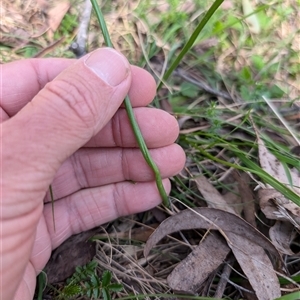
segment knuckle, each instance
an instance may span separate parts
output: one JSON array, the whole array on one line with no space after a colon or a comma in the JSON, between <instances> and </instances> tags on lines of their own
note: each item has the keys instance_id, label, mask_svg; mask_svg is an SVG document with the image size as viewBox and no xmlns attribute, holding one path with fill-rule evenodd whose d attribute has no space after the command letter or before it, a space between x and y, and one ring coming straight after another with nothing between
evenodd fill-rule
<instances>
[{"instance_id":1,"label":"knuckle","mask_svg":"<svg viewBox=\"0 0 300 300\"><path fill-rule=\"evenodd\" d=\"M83 81L77 80L70 80L58 79L47 84L45 88L53 95L59 98L61 102L69 108L65 111L68 113L68 118L73 117L79 119L80 121L85 127L90 128L94 127L97 121L97 111L95 97L88 84ZM61 110L59 107L57 109Z\"/></svg>"}]
</instances>

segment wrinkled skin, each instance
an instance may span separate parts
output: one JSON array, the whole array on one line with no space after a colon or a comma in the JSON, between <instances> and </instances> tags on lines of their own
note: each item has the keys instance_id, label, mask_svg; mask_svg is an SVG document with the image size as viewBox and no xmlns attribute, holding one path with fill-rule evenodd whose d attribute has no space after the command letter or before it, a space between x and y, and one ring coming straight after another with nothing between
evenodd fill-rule
<instances>
[{"instance_id":1,"label":"wrinkled skin","mask_svg":"<svg viewBox=\"0 0 300 300\"><path fill-rule=\"evenodd\" d=\"M33 59L14 62L2 66L1 107L1 244L0 284L1 299L17 299L28 300L33 298L36 275L42 270L49 259L52 250L57 247L70 236L122 216L147 210L159 204L161 200L155 184L152 172L145 162L137 147L127 116L122 104L125 95L129 93L136 117L151 153L161 172L166 191L170 192L170 184L167 178L179 172L184 165L185 157L182 149L174 143L178 134L178 126L176 120L164 111L144 107L153 99L155 92L155 82L149 73L137 67L131 66L123 56L114 50L105 48L99 49L77 61L64 59ZM49 191L50 183L53 189L54 197L55 219L53 223Z\"/></svg>"}]
</instances>

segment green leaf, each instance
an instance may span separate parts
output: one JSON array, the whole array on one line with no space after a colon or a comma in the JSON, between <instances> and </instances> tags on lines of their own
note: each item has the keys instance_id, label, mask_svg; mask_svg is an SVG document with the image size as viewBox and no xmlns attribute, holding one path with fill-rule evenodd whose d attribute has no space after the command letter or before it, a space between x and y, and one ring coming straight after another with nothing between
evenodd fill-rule
<instances>
[{"instance_id":1,"label":"green leaf","mask_svg":"<svg viewBox=\"0 0 300 300\"><path fill-rule=\"evenodd\" d=\"M260 71L264 68L265 64L263 57L260 55L252 55L251 60L254 67L259 71Z\"/></svg>"},{"instance_id":2,"label":"green leaf","mask_svg":"<svg viewBox=\"0 0 300 300\"><path fill-rule=\"evenodd\" d=\"M180 91L182 95L186 97L193 98L197 97L199 90L196 86L188 82L183 82L180 87Z\"/></svg>"},{"instance_id":3,"label":"green leaf","mask_svg":"<svg viewBox=\"0 0 300 300\"><path fill-rule=\"evenodd\" d=\"M250 68L247 66L246 66L242 68L240 72L240 76L243 81L244 79L244 81L249 83L253 81L252 78L252 74Z\"/></svg>"},{"instance_id":4,"label":"green leaf","mask_svg":"<svg viewBox=\"0 0 300 300\"><path fill-rule=\"evenodd\" d=\"M122 284L114 283L110 284L106 287L111 291L114 292L118 292L122 291L124 287L123 286Z\"/></svg>"},{"instance_id":5,"label":"green leaf","mask_svg":"<svg viewBox=\"0 0 300 300\"><path fill-rule=\"evenodd\" d=\"M81 293L81 287L78 285L66 285L61 292L60 296L58 297L63 297L63 299L68 299L78 295Z\"/></svg>"},{"instance_id":6,"label":"green leaf","mask_svg":"<svg viewBox=\"0 0 300 300\"><path fill-rule=\"evenodd\" d=\"M38 288L37 287L38 293L38 300L42 300L43 298L43 292L47 285L47 281L46 274L45 272L41 272L38 276L37 278Z\"/></svg>"},{"instance_id":7,"label":"green leaf","mask_svg":"<svg viewBox=\"0 0 300 300\"><path fill-rule=\"evenodd\" d=\"M285 92L277 85L272 85L269 90L270 96L270 98L280 98L284 96Z\"/></svg>"},{"instance_id":8,"label":"green leaf","mask_svg":"<svg viewBox=\"0 0 300 300\"><path fill-rule=\"evenodd\" d=\"M274 300L299 300L300 298L300 291L296 292L293 293L289 294L288 294Z\"/></svg>"},{"instance_id":9,"label":"green leaf","mask_svg":"<svg viewBox=\"0 0 300 300\"><path fill-rule=\"evenodd\" d=\"M84 285L86 289L91 290L92 288L92 284L90 282L86 281L85 283L84 281Z\"/></svg>"},{"instance_id":10,"label":"green leaf","mask_svg":"<svg viewBox=\"0 0 300 300\"><path fill-rule=\"evenodd\" d=\"M300 197L293 191L284 184L280 182L276 179L271 176L260 167L249 159L243 155L237 152L235 152L235 153L244 164L248 167L249 167L249 171L259 176L265 182L272 186L272 187L278 191L284 196L292 201L299 206L300 206Z\"/></svg>"},{"instance_id":11,"label":"green leaf","mask_svg":"<svg viewBox=\"0 0 300 300\"><path fill-rule=\"evenodd\" d=\"M100 289L98 288L94 288L93 291L93 297L96 299L98 299L100 295Z\"/></svg>"},{"instance_id":12,"label":"green leaf","mask_svg":"<svg viewBox=\"0 0 300 300\"><path fill-rule=\"evenodd\" d=\"M155 175L155 179L157 187L161 196L163 203L166 207L169 207L169 199L162 182L161 174L157 166L153 160L150 154L141 132L138 124L135 118L132 106L128 95L125 98L124 103L127 114L137 142L142 153L144 158L149 166L153 171ZM98 20L107 46L113 48L113 44L112 44L106 24L102 13L98 4L96 0L91 0L92 5L96 14Z\"/></svg>"},{"instance_id":13,"label":"green leaf","mask_svg":"<svg viewBox=\"0 0 300 300\"><path fill-rule=\"evenodd\" d=\"M90 278L91 282L94 288L95 287L100 287L101 283L100 285L100 280L98 276L95 274L93 274Z\"/></svg>"},{"instance_id":14,"label":"green leaf","mask_svg":"<svg viewBox=\"0 0 300 300\"><path fill-rule=\"evenodd\" d=\"M88 289L86 292L87 297L92 298L92 289Z\"/></svg>"},{"instance_id":15,"label":"green leaf","mask_svg":"<svg viewBox=\"0 0 300 300\"><path fill-rule=\"evenodd\" d=\"M246 101L250 101L252 97L252 93L250 93L249 88L247 86L243 85L240 88L240 94L242 99Z\"/></svg>"},{"instance_id":16,"label":"green leaf","mask_svg":"<svg viewBox=\"0 0 300 300\"><path fill-rule=\"evenodd\" d=\"M111 297L109 291L105 288L103 288L102 291L103 300L111 300Z\"/></svg>"},{"instance_id":17,"label":"green leaf","mask_svg":"<svg viewBox=\"0 0 300 300\"><path fill-rule=\"evenodd\" d=\"M281 285L286 285L291 283L292 282L286 279L287 278L279 277L279 281ZM294 275L296 276L291 276L291 280L296 281L294 282L300 283L300 275Z\"/></svg>"},{"instance_id":18,"label":"green leaf","mask_svg":"<svg viewBox=\"0 0 300 300\"><path fill-rule=\"evenodd\" d=\"M107 270L106 269L103 273L102 278L102 285L103 287L107 287L110 284L112 276L111 272Z\"/></svg>"}]
</instances>

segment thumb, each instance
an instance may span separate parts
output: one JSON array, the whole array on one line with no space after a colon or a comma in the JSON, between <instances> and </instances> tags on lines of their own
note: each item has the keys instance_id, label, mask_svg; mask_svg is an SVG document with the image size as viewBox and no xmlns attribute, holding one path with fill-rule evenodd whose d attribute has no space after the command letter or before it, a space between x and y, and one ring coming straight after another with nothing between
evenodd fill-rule
<instances>
[{"instance_id":1,"label":"thumb","mask_svg":"<svg viewBox=\"0 0 300 300\"><path fill-rule=\"evenodd\" d=\"M31 170L46 172L52 177L63 161L83 145L107 123L119 107L128 92L131 82L130 65L123 55L110 48L103 48L95 51L77 61L73 65L66 69L40 91L33 100L26 105L17 115L3 124L3 135L8 132L3 141L3 151L9 150L9 156L17 158L18 162L17 170L12 170L13 166L9 166L10 172L21 170L23 174L30 174Z\"/></svg>"}]
</instances>

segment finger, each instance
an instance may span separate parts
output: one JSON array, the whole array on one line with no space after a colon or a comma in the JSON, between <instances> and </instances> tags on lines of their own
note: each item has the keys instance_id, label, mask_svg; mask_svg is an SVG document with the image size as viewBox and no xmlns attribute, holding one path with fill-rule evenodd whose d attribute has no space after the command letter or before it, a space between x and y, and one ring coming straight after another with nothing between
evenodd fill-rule
<instances>
[{"instance_id":1,"label":"finger","mask_svg":"<svg viewBox=\"0 0 300 300\"><path fill-rule=\"evenodd\" d=\"M147 164L139 149L128 149L114 148L102 149L84 148L75 153L72 157L65 162L59 170L52 184L52 188L54 199L59 199L72 194L80 189L94 187L130 180L136 182L145 182L155 180L154 173ZM185 154L181 147L176 144L149 151L151 155L157 165L163 178L171 177L179 173L183 168L185 161ZM47 201L52 201L48 192Z\"/></svg>"},{"instance_id":2,"label":"finger","mask_svg":"<svg viewBox=\"0 0 300 300\"><path fill-rule=\"evenodd\" d=\"M32 100L45 85L52 80L65 69L73 64L75 60L58 58L50 58L48 59L28 59L9 63L2 65L2 93L0 97L1 108L2 107L9 117L13 116Z\"/></svg>"},{"instance_id":3,"label":"finger","mask_svg":"<svg viewBox=\"0 0 300 300\"><path fill-rule=\"evenodd\" d=\"M162 110L151 108L143 108L134 108L134 114L148 148L157 148L169 145L177 139L179 132L179 127L176 119L168 113ZM123 109L119 109L118 111L105 127L90 140L84 147L137 147L137 143L130 123L126 111Z\"/></svg>"},{"instance_id":4,"label":"finger","mask_svg":"<svg viewBox=\"0 0 300 300\"><path fill-rule=\"evenodd\" d=\"M23 275L23 277L20 283L14 296L14 299L19 300L29 300L34 299L34 294L36 283L36 277L37 275L35 270L32 264L28 262L28 264Z\"/></svg>"},{"instance_id":5,"label":"finger","mask_svg":"<svg viewBox=\"0 0 300 300\"><path fill-rule=\"evenodd\" d=\"M3 186L11 192L8 205L9 211L4 212L7 217L13 217L15 213L22 214L41 204L38 199L43 199L51 181L63 161L83 145L110 120L122 102L129 89L131 82L131 76L129 63L122 55L112 49L104 48L95 51L89 55L77 61L58 75L54 80L47 84L41 92L13 118L2 124L2 167L6 175L5 186L18 181L17 187ZM11 209L15 205L19 210Z\"/></svg>"},{"instance_id":6,"label":"finger","mask_svg":"<svg viewBox=\"0 0 300 300\"><path fill-rule=\"evenodd\" d=\"M46 85L17 115L1 124L1 169L5 174L5 178L1 181L3 198L1 205L1 218L2 234L6 247L2 256L9 259L0 268L0 274L6 274L0 284L0 289L6 288L3 298L10 299L15 292L29 259L35 235L35 229L42 212L42 201L56 172L63 161L88 141L96 132L100 131L103 127L115 113L122 102L131 85L131 73L130 66L126 58L114 50L106 48L97 50L77 61L58 75L55 79ZM18 263L12 268L9 262L17 259ZM14 231L22 225L22 230Z\"/></svg>"},{"instance_id":7,"label":"finger","mask_svg":"<svg viewBox=\"0 0 300 300\"><path fill-rule=\"evenodd\" d=\"M77 61L72 59L52 58L47 59L29 59L10 63L2 65L2 81L0 99L1 106L4 111L2 119L3 121L13 116L32 100L45 85L53 80L64 70L74 64ZM146 106L153 100L156 89L156 85L153 78L147 71L135 66L131 66L132 84L129 91L129 96L133 107L134 106Z\"/></svg>"},{"instance_id":8,"label":"finger","mask_svg":"<svg viewBox=\"0 0 300 300\"><path fill-rule=\"evenodd\" d=\"M157 188L154 182L140 183L135 184L126 182L113 184L95 188L82 190L72 195L54 203L54 213L55 231L53 225L52 210L51 203L45 205L44 210L44 214L47 224L48 229L52 242L53 250L57 247L70 236L90 229L115 219L119 217L148 210L158 205L161 201ZM163 184L168 194L170 190L170 183L168 179L164 179Z\"/></svg>"}]
</instances>

